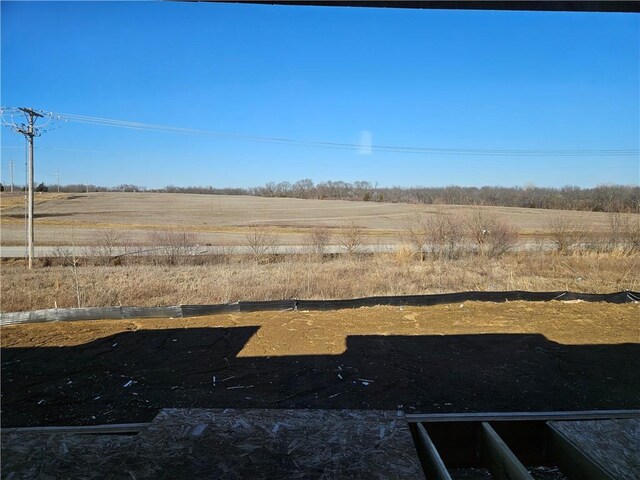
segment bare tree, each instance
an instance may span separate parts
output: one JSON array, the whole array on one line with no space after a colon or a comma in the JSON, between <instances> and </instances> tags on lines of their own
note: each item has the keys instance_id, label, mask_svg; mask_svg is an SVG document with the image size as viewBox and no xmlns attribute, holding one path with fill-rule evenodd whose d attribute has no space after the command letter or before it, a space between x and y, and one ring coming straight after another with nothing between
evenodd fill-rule
<instances>
[{"instance_id":1,"label":"bare tree","mask_svg":"<svg viewBox=\"0 0 640 480\"><path fill-rule=\"evenodd\" d=\"M445 216L447 217L440 218L437 224L438 229L437 232L440 244L444 247L441 252L445 257L450 259L455 258L459 255L464 243L464 227L461 219L455 216Z\"/></svg>"},{"instance_id":2,"label":"bare tree","mask_svg":"<svg viewBox=\"0 0 640 480\"><path fill-rule=\"evenodd\" d=\"M425 217L416 214L411 220L407 221L404 228L403 237L406 243L413 248L415 252L419 254L421 262L425 257L425 252L429 247L430 236L429 233L429 224Z\"/></svg>"},{"instance_id":3,"label":"bare tree","mask_svg":"<svg viewBox=\"0 0 640 480\"><path fill-rule=\"evenodd\" d=\"M547 220L546 225L549 237L555 246L558 252L565 253L572 249L579 247L586 237L588 232L588 224L581 218L575 218L565 215L561 216L552 216Z\"/></svg>"},{"instance_id":4,"label":"bare tree","mask_svg":"<svg viewBox=\"0 0 640 480\"><path fill-rule=\"evenodd\" d=\"M83 295L79 269L80 263L75 246L75 241L73 241L71 247L57 247L54 249L53 256L61 261L62 265L66 267L70 270L72 277L75 296L78 308L83 307ZM72 235L72 239L75 240L75 236Z\"/></svg>"},{"instance_id":5,"label":"bare tree","mask_svg":"<svg viewBox=\"0 0 640 480\"><path fill-rule=\"evenodd\" d=\"M120 255L121 249L127 242L127 238L125 233L121 231L112 229L106 229L104 230L100 230L96 233L91 246L89 248L88 254L96 259L100 263L108 265L111 261Z\"/></svg>"},{"instance_id":6,"label":"bare tree","mask_svg":"<svg viewBox=\"0 0 640 480\"><path fill-rule=\"evenodd\" d=\"M640 250L640 216L634 215L633 217L629 214L625 215L620 213L611 213L609 216L609 231L605 241L607 249L611 250L618 249L630 253Z\"/></svg>"},{"instance_id":7,"label":"bare tree","mask_svg":"<svg viewBox=\"0 0 640 480\"><path fill-rule=\"evenodd\" d=\"M460 218L454 215L447 215L441 207L437 207L433 214L416 215L412 221L405 226L405 239L420 255L422 260L424 260L426 253L431 252L435 258L454 258L458 256L462 249L464 241L464 225Z\"/></svg>"},{"instance_id":8,"label":"bare tree","mask_svg":"<svg viewBox=\"0 0 640 480\"><path fill-rule=\"evenodd\" d=\"M265 227L255 224L251 224L244 236L243 242L250 250L256 263L267 257L271 254L273 254L278 243L278 236L269 232Z\"/></svg>"},{"instance_id":9,"label":"bare tree","mask_svg":"<svg viewBox=\"0 0 640 480\"><path fill-rule=\"evenodd\" d=\"M466 219L466 226L471 241L475 246L479 254L485 256L492 258L496 258L511 250L517 245L518 237L518 233L514 228L499 220L496 215L477 209L472 212Z\"/></svg>"},{"instance_id":10,"label":"bare tree","mask_svg":"<svg viewBox=\"0 0 640 480\"><path fill-rule=\"evenodd\" d=\"M364 243L364 230L354 222L350 222L347 226L341 229L337 240L342 247L344 247L348 255L354 255L363 251Z\"/></svg>"},{"instance_id":11,"label":"bare tree","mask_svg":"<svg viewBox=\"0 0 640 480\"><path fill-rule=\"evenodd\" d=\"M148 234L148 240L151 245L155 247L161 262L166 263L170 265L174 265L185 262L188 258L196 254L198 246L196 235L190 232L178 231L153 231Z\"/></svg>"},{"instance_id":12,"label":"bare tree","mask_svg":"<svg viewBox=\"0 0 640 480\"><path fill-rule=\"evenodd\" d=\"M435 257L451 259L458 256L463 245L464 235L464 226L460 218L454 215L446 214L442 208L438 205L434 215L427 217L424 222L424 229L426 237L426 243Z\"/></svg>"},{"instance_id":13,"label":"bare tree","mask_svg":"<svg viewBox=\"0 0 640 480\"><path fill-rule=\"evenodd\" d=\"M312 253L321 258L325 255L326 251L331 239L331 235L329 229L322 227L314 227L306 236L306 243L310 248Z\"/></svg>"}]
</instances>

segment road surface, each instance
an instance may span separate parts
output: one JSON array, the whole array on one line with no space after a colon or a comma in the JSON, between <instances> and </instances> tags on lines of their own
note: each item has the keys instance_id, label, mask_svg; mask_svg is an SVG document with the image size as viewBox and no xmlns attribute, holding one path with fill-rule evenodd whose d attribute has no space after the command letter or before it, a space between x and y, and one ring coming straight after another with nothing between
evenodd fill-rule
<instances>
[{"instance_id":1,"label":"road surface","mask_svg":"<svg viewBox=\"0 0 640 480\"><path fill-rule=\"evenodd\" d=\"M80 246L34 246L35 257L45 257L70 256L74 254L79 257L101 255L96 252L96 247ZM240 254L254 254L249 246L197 246L187 248L189 255L217 255ZM173 247L126 246L128 247L114 247L110 255L114 257L128 255L136 256L153 255L162 255ZM299 254L312 252L312 248L306 245L281 245L269 249L270 254ZM405 246L394 244L385 245L364 245L358 248L358 253L392 253ZM0 246L0 258L22 258L27 256L25 246ZM526 243L518 244L514 250L521 251L530 251L542 249L549 250L554 247L549 241L543 244L537 243ZM347 253L347 249L343 246L337 245L330 245L325 248L325 254L334 254Z\"/></svg>"}]
</instances>

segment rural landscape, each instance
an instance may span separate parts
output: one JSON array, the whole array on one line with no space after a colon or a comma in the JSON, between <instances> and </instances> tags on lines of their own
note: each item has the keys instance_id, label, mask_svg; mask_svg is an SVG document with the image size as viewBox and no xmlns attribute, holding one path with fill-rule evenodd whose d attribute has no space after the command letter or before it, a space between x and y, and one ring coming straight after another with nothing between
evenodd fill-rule
<instances>
[{"instance_id":1,"label":"rural landscape","mask_svg":"<svg viewBox=\"0 0 640 480\"><path fill-rule=\"evenodd\" d=\"M337 411L401 410L409 414L502 411L604 411L637 408L638 339L640 332L637 296L634 303L521 302L495 303L467 301L420 307L375 306L349 310L253 312L166 319L150 318L27 324L3 327L3 427L38 425L131 425L150 421L161 408L278 409L313 409ZM32 271L21 256L2 258L2 312L83 307L200 305L287 299L328 300L473 291L575 291L589 294L639 290L640 216L634 213L580 211L490 206L370 202L177 193L122 192L44 193L37 195L37 245L41 250ZM87 476L85 464L72 460L86 454L87 443L67 434L65 442L79 450L62 462L43 458L37 451L41 435L8 434L5 438L12 470L34 472L35 467ZM90 450L101 456L90 473L113 471L114 461L154 476L173 471L169 464L145 463L142 471L129 456L131 437L111 434ZM2 246L19 248L24 229L24 193L2 194ZM490 471L477 465L471 468L443 451L453 479L485 479ZM565 479L555 462L540 454L527 469L535 479ZM340 461L324 461L322 467L352 475L368 469L346 470ZM252 476L251 464L242 463L234 470ZM415 459L407 458L406 473L418 467ZM72 401L73 409L59 409Z\"/></svg>"},{"instance_id":2,"label":"rural landscape","mask_svg":"<svg viewBox=\"0 0 640 480\"><path fill-rule=\"evenodd\" d=\"M3 258L2 311L122 305L144 306L225 303L293 298L336 299L370 296L423 294L470 290L490 291L509 290L567 290L596 293L640 289L640 217L637 213L599 212L489 206L394 203L174 193L48 193L37 194L36 246L44 248L35 271L27 271L21 258ZM24 194L2 194L2 248L24 246ZM12 248L17 257L24 257L24 248Z\"/></svg>"},{"instance_id":3,"label":"rural landscape","mask_svg":"<svg viewBox=\"0 0 640 480\"><path fill-rule=\"evenodd\" d=\"M637 480L640 476L640 7L637 2L421 2L318 1L0 2L2 85L0 170L0 477L4 480L153 480L157 479L284 480Z\"/></svg>"}]
</instances>

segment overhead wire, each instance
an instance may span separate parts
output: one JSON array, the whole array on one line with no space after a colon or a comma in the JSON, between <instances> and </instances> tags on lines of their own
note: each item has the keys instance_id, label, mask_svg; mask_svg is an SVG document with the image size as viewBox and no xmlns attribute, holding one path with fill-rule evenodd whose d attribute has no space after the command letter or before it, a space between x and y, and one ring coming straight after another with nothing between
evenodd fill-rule
<instances>
[{"instance_id":1,"label":"overhead wire","mask_svg":"<svg viewBox=\"0 0 640 480\"><path fill-rule=\"evenodd\" d=\"M306 147L348 150L359 149L365 147L370 150L388 153L473 156L503 156L546 157L623 156L636 156L640 154L640 150L634 149L493 149L471 148L445 148L414 146L384 145L368 145L356 143L303 140L283 137L251 135L249 134L155 124L89 116L76 114L48 112L39 112L53 119L68 122L72 122L114 127L135 130L183 134L190 134L212 136L258 142L292 145ZM12 111L17 109L5 108Z\"/></svg>"},{"instance_id":2,"label":"overhead wire","mask_svg":"<svg viewBox=\"0 0 640 480\"><path fill-rule=\"evenodd\" d=\"M260 136L238 133L170 126L86 116L82 115L59 113L58 117L65 120L140 130L147 130L177 133L184 133L216 136L273 143L282 143L302 146L345 149L355 149L362 148L363 144L353 143L317 141L311 140L301 140L282 137ZM397 146L391 145L370 145L371 150L395 153L421 153L459 155L504 156L586 156L622 156L638 155L639 150L606 149L592 150L528 150L446 148Z\"/></svg>"}]
</instances>

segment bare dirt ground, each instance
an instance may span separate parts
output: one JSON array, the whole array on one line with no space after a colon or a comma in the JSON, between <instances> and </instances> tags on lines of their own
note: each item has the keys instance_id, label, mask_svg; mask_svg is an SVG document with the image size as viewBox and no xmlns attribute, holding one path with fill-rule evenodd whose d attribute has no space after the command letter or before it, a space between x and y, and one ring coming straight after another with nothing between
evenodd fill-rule
<instances>
[{"instance_id":1,"label":"bare dirt ground","mask_svg":"<svg viewBox=\"0 0 640 480\"><path fill-rule=\"evenodd\" d=\"M35 241L37 245L89 245L98 230L112 229L126 231L128 244L146 244L149 231L163 229L196 232L201 242L216 245L234 245L242 243L243 234L249 225L256 224L268 227L279 236L279 243L285 245L302 244L304 234L312 227L341 228L353 222L366 229L368 243L394 242L417 213L435 214L439 209L449 215L466 215L476 208L493 213L500 219L514 226L524 235L543 235L548 219L555 217L566 217L587 221L594 232L606 231L610 217L606 213L566 211L502 207L440 206L330 200L314 200L241 196L154 193L104 193L70 194L42 193L36 195ZM1 194L1 221L0 244L5 245L24 245L24 217L23 194Z\"/></svg>"},{"instance_id":2,"label":"bare dirt ground","mask_svg":"<svg viewBox=\"0 0 640 480\"><path fill-rule=\"evenodd\" d=\"M2 425L7 426L85 424L150 421L162 407L304 408L403 409L408 412L527 411L640 408L640 376L640 308L637 304L545 303L516 302L503 304L471 302L430 307L380 307L328 312L264 312L177 319L153 319L33 324L2 328Z\"/></svg>"}]
</instances>

